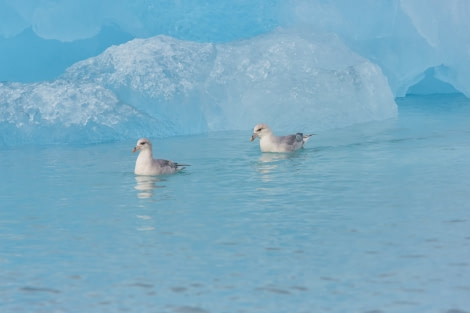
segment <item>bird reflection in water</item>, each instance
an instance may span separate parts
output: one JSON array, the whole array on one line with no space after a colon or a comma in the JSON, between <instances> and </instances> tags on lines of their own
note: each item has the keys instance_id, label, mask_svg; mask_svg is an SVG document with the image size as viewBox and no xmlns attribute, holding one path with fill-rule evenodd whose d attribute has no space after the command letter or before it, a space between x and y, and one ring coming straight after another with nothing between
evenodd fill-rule
<instances>
[{"instance_id":1,"label":"bird reflection in water","mask_svg":"<svg viewBox=\"0 0 470 313\"><path fill-rule=\"evenodd\" d=\"M279 153L262 153L257 163L257 170L261 175L261 179L266 182L271 181L277 178L279 174L284 173L290 173L301 172L303 168L305 160L307 156L307 151L303 152Z\"/></svg>"},{"instance_id":2,"label":"bird reflection in water","mask_svg":"<svg viewBox=\"0 0 470 313\"><path fill-rule=\"evenodd\" d=\"M276 162L282 160L289 159L296 155L296 153L262 153L261 157L259 159L260 162L263 163L271 163Z\"/></svg>"},{"instance_id":3,"label":"bird reflection in water","mask_svg":"<svg viewBox=\"0 0 470 313\"><path fill-rule=\"evenodd\" d=\"M278 162L288 159L292 157L292 153L262 153L261 158L260 156L259 161L257 164L258 170L262 175L263 182L264 181L271 181L272 179L270 175L270 173L278 167L280 163Z\"/></svg>"},{"instance_id":4,"label":"bird reflection in water","mask_svg":"<svg viewBox=\"0 0 470 313\"><path fill-rule=\"evenodd\" d=\"M144 199L145 198L150 198L153 196L155 188L161 188L165 187L162 185L158 185L158 183L163 181L162 179L157 176L144 176L137 175L135 178L137 183L135 187L135 188L138 192L138 198Z\"/></svg>"}]
</instances>

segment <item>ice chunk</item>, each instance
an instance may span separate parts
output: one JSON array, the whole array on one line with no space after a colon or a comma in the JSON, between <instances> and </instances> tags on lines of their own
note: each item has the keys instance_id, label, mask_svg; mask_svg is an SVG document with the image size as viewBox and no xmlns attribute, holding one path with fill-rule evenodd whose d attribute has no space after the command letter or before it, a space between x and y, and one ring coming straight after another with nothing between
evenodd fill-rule
<instances>
[{"instance_id":1,"label":"ice chunk","mask_svg":"<svg viewBox=\"0 0 470 313\"><path fill-rule=\"evenodd\" d=\"M119 98L150 115L172 120L178 127L179 133L239 129L250 129L253 123L264 121L279 129L287 128L294 123L300 127L310 129L330 128L395 116L396 106L386 80L379 67L350 51L336 36L323 34L318 35L297 30L278 30L270 34L243 41L223 44L208 44L183 41L163 36L146 39L134 40L126 44L109 49L99 57L80 62L68 69L66 77L73 80L82 79L91 80L113 90Z\"/></svg>"},{"instance_id":2,"label":"ice chunk","mask_svg":"<svg viewBox=\"0 0 470 313\"><path fill-rule=\"evenodd\" d=\"M281 131L289 131L295 128L314 131L321 129L346 126L351 124L393 117L398 113L393 96L379 67L349 50L335 35L281 29L269 34L238 42L215 44L179 40L165 36L134 40L122 45L111 47L99 56L80 62L69 68L61 78L52 82L30 84L8 83L0 85L0 125L8 131L1 134L15 132L22 140L50 143L60 140L84 143L140 136L161 136L202 133L208 131L231 130L250 130L255 123L266 122Z\"/></svg>"}]
</instances>

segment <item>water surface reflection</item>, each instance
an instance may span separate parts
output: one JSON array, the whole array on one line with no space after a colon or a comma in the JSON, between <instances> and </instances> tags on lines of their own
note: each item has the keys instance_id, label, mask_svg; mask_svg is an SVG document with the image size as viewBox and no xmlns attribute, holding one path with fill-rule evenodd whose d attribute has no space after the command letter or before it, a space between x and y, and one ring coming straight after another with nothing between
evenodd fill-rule
<instances>
[{"instance_id":1,"label":"water surface reflection","mask_svg":"<svg viewBox=\"0 0 470 313\"><path fill-rule=\"evenodd\" d=\"M290 159L295 157L298 153L262 153L261 158L260 156L259 161L257 164L257 170L262 176L263 181L267 182L272 180L271 173L278 168L282 161Z\"/></svg>"},{"instance_id":2,"label":"water surface reflection","mask_svg":"<svg viewBox=\"0 0 470 313\"><path fill-rule=\"evenodd\" d=\"M147 198L151 198L154 194L154 190L157 188L162 188L165 186L160 184L157 184L162 182L163 180L157 176L135 176L136 181L137 183L135 187L135 188L138 192L137 196L142 199Z\"/></svg>"}]
</instances>

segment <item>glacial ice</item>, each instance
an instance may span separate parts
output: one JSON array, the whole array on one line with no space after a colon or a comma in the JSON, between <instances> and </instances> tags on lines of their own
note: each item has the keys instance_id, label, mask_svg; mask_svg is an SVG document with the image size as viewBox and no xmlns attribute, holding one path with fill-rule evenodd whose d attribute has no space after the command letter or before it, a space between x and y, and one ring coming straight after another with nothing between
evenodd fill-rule
<instances>
[{"instance_id":1,"label":"glacial ice","mask_svg":"<svg viewBox=\"0 0 470 313\"><path fill-rule=\"evenodd\" d=\"M225 130L251 129L253 124L264 121L281 130L304 129L319 130L392 117L398 112L393 98L412 93L460 92L470 97L470 32L470 5L467 1L453 0L439 2L394 0L382 1L265 0L256 2L244 0L235 2L210 0L203 3L187 0L149 2L145 0L128 1L88 0L77 2L67 0L39 1L0 0L0 146L24 142L39 143L53 143L58 140L81 143L98 142L142 136L167 136Z\"/></svg>"},{"instance_id":2,"label":"glacial ice","mask_svg":"<svg viewBox=\"0 0 470 313\"><path fill-rule=\"evenodd\" d=\"M261 121L268 123L277 129L288 131L294 126L300 129L315 130L345 126L357 123L394 117L398 111L386 79L378 66L351 51L333 34L316 35L305 31L279 29L271 33L246 40L227 43L201 43L180 40L166 36L158 36L145 39L135 39L124 44L111 47L98 56L74 64L59 78L53 81L26 84L16 83L4 83L0 85L0 124L3 129L1 142L6 146L12 133L23 142L53 143L59 141L88 143L145 136L167 136L229 130L248 130Z\"/></svg>"}]
</instances>

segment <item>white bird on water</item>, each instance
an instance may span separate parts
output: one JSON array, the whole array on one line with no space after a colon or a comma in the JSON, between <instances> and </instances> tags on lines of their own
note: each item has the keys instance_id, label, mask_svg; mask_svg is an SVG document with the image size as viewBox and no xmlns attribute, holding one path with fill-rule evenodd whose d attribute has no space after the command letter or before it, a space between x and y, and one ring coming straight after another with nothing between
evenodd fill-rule
<instances>
[{"instance_id":1,"label":"white bird on water","mask_svg":"<svg viewBox=\"0 0 470 313\"><path fill-rule=\"evenodd\" d=\"M171 174L176 172L180 170L189 165L185 164L180 164L169 160L157 159L153 159L152 149L152 145L149 139L145 138L142 138L137 141L137 145L133 148L132 152L140 151L138 158L137 157L134 173L137 175L158 175Z\"/></svg>"},{"instance_id":2,"label":"white bird on water","mask_svg":"<svg viewBox=\"0 0 470 313\"><path fill-rule=\"evenodd\" d=\"M282 136L275 136L267 124L257 124L254 129L251 139L252 142L258 137L260 140L260 148L262 152L292 152L304 147L304 145L313 134L309 134L305 135L302 133L298 133L290 135Z\"/></svg>"}]
</instances>

